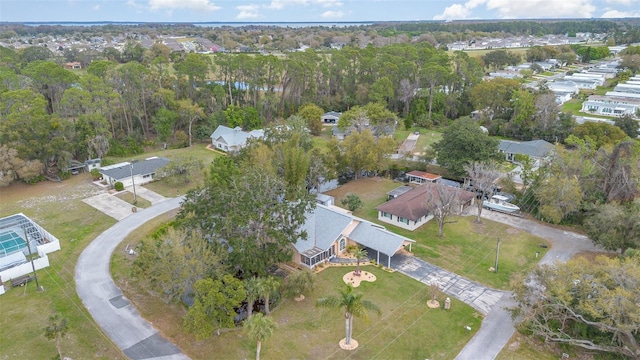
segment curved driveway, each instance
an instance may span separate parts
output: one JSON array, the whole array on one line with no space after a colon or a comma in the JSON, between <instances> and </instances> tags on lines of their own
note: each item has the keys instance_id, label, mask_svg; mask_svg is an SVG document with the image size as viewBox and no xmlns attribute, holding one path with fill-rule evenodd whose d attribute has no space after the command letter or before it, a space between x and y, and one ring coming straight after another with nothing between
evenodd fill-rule
<instances>
[{"instance_id":1,"label":"curved driveway","mask_svg":"<svg viewBox=\"0 0 640 360\"><path fill-rule=\"evenodd\" d=\"M517 304L512 298L511 293L507 292L493 307L484 319L480 329L457 356L455 360L490 360L495 358L513 335L515 331L512 318L506 308L512 307ZM586 236L544 225L537 222L500 213L484 210L481 217L512 226L547 240L553 245L538 264L552 264L556 262L565 262L577 254L584 251L602 251Z\"/></svg>"},{"instance_id":2,"label":"curved driveway","mask_svg":"<svg viewBox=\"0 0 640 360\"><path fill-rule=\"evenodd\" d=\"M83 251L78 260L75 271L76 290L84 305L101 328L124 353L128 357L135 360L146 359L178 360L189 359L186 355L182 354L180 349L166 339L144 319L140 315L136 309L124 296L111 277L109 268L111 256L118 244L129 234L146 222L164 213L178 208L183 199L179 197L165 200L141 211L129 215L101 234Z\"/></svg>"}]
</instances>

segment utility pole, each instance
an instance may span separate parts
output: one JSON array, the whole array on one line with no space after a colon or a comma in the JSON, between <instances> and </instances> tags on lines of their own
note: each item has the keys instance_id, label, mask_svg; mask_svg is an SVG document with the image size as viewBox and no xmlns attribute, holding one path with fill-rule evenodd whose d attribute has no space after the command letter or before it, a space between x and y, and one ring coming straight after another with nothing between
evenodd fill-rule
<instances>
[{"instance_id":1,"label":"utility pole","mask_svg":"<svg viewBox=\"0 0 640 360\"><path fill-rule=\"evenodd\" d=\"M33 259L31 247L31 241L30 241L28 236L27 235L26 226L23 222L22 224L22 228L25 238L25 240L27 243L28 250L33 273L37 291L42 291L42 289L40 288Z\"/></svg>"},{"instance_id":2,"label":"utility pole","mask_svg":"<svg viewBox=\"0 0 640 360\"><path fill-rule=\"evenodd\" d=\"M137 202L136 192L135 185L134 176L133 174L134 160L131 160L130 164L131 176L132 183L133 189L133 204L135 205Z\"/></svg>"},{"instance_id":3,"label":"utility pole","mask_svg":"<svg viewBox=\"0 0 640 360\"><path fill-rule=\"evenodd\" d=\"M496 253L495 262L495 271L497 274L498 270L498 262L499 254L500 242L500 238L498 238L497 241Z\"/></svg>"}]
</instances>

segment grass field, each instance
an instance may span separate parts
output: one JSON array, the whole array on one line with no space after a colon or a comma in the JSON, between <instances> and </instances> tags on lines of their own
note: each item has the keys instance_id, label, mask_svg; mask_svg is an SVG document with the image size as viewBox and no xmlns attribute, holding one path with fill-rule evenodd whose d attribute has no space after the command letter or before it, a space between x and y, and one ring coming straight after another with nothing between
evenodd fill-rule
<instances>
[{"instance_id":1,"label":"grass field","mask_svg":"<svg viewBox=\"0 0 640 360\"><path fill-rule=\"evenodd\" d=\"M385 179L372 180L367 178L345 184L326 193L335 197L337 205L350 192L359 195L364 202L364 206L353 214L381 224L389 230L417 241L411 248L416 256L445 269L492 287L500 289L508 289L512 275L528 272L546 252L546 248L540 248L539 244L547 244L546 240L534 236L503 224L484 219L481 224L475 223L475 216L461 216L454 219L455 223L446 224L443 239L438 238L437 223L433 220L414 231L410 231L377 221L377 212L374 208L386 201L386 192L404 184ZM488 271L489 267L495 266L497 238L501 239L497 272ZM537 259L535 253L539 252Z\"/></svg>"},{"instance_id":2,"label":"grass field","mask_svg":"<svg viewBox=\"0 0 640 360\"><path fill-rule=\"evenodd\" d=\"M102 333L83 306L75 291L74 270L78 256L90 241L116 221L80 201L96 193L89 174L78 174L61 183L45 182L34 185L16 184L0 189L0 217L20 212L24 213L59 239L61 243L61 251L49 254L50 267L37 271L39 284L45 288L45 292L36 292L36 284L32 281L26 287L10 288L10 284L5 285L8 292L0 297L0 306L3 310L3 322L0 328L0 358L13 359L50 359L57 355L55 342L47 340L43 334L49 316L56 312L69 321L69 333L61 342L62 355L75 359L122 359L126 358L116 346Z\"/></svg>"},{"instance_id":3,"label":"grass field","mask_svg":"<svg viewBox=\"0 0 640 360\"><path fill-rule=\"evenodd\" d=\"M382 310L382 315L370 314L369 324L357 317L354 321L354 338L361 344L356 350L349 352L339 349L338 342L344 335L344 318L341 310L317 308L313 305L318 297L337 294L337 289L345 286L341 276L355 269L351 266L327 267L318 274L316 287L301 303L286 298L271 313L278 326L273 337L263 343L262 356L266 359L439 359L453 359L480 326L481 316L470 307L454 299L451 310L429 309L425 304L430 298L429 287L398 273L390 273L374 266L367 266L363 268L377 276L377 281L373 283L364 282L356 291L364 293L365 299L375 302ZM117 251L112 264L118 282L125 294L155 326L194 359L209 359L213 353L216 358L240 359L253 358L255 351L255 344L247 338L240 329L234 329L198 342L192 335L183 333L181 329L182 317L186 311L180 306L167 305L155 297L139 291L141 287L136 280L128 277L131 259L122 251ZM128 238L123 243L134 243L140 239ZM442 304L445 297L441 294L438 298ZM464 326L470 326L473 331L467 331Z\"/></svg>"}]
</instances>

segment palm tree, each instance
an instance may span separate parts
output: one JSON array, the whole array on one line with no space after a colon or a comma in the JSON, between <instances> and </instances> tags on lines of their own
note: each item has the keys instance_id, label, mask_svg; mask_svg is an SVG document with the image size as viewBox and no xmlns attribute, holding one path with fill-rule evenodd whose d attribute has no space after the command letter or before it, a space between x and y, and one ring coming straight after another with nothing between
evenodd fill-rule
<instances>
[{"instance_id":1,"label":"palm tree","mask_svg":"<svg viewBox=\"0 0 640 360\"><path fill-rule=\"evenodd\" d=\"M356 276L360 276L360 260L367 257L368 254L366 250L362 248L358 247L355 248L355 249L351 251L352 255L356 258L357 262L357 266L356 270L354 274Z\"/></svg>"},{"instance_id":2,"label":"palm tree","mask_svg":"<svg viewBox=\"0 0 640 360\"><path fill-rule=\"evenodd\" d=\"M47 339L56 341L56 346L58 353L59 359L62 359L60 344L60 340L65 336L68 330L68 318L63 318L57 313L55 313L49 317L49 321L48 325L44 330L44 334Z\"/></svg>"},{"instance_id":3,"label":"palm tree","mask_svg":"<svg viewBox=\"0 0 640 360\"><path fill-rule=\"evenodd\" d=\"M368 321L368 315L367 310L375 311L376 313L380 314L380 308L374 303L367 300L362 300L363 294L354 292L353 287L349 284L345 290L339 290L341 296L329 296L318 299L315 306L331 308L342 308L345 312L345 318L346 334L345 345L350 345L352 337L353 323L354 316L363 318L366 321Z\"/></svg>"},{"instance_id":4,"label":"palm tree","mask_svg":"<svg viewBox=\"0 0 640 360\"><path fill-rule=\"evenodd\" d=\"M315 285L315 273L309 269L305 269L303 270L297 271L290 274L287 277L284 284L284 291L286 295L296 298L296 301L304 299L303 293L309 291L313 289Z\"/></svg>"},{"instance_id":5,"label":"palm tree","mask_svg":"<svg viewBox=\"0 0 640 360\"><path fill-rule=\"evenodd\" d=\"M281 283L279 279L270 276L270 277L263 278L259 279L258 293L260 297L264 299L265 305L265 312L268 316L270 314L270 310L269 306L270 296L276 293L279 289Z\"/></svg>"},{"instance_id":6,"label":"palm tree","mask_svg":"<svg viewBox=\"0 0 640 360\"><path fill-rule=\"evenodd\" d=\"M244 280L244 287L247 293L247 299L246 297L247 305L247 319L251 318L254 305L255 301L259 298L260 294L259 293L259 285L260 287L259 278L252 277Z\"/></svg>"},{"instance_id":7,"label":"palm tree","mask_svg":"<svg viewBox=\"0 0 640 360\"><path fill-rule=\"evenodd\" d=\"M243 326L247 333L253 340L257 341L256 360L260 360L260 354L262 342L273 335L273 333L277 326L277 323L270 317L266 316L261 313L257 313L257 314L248 319L244 322Z\"/></svg>"}]
</instances>

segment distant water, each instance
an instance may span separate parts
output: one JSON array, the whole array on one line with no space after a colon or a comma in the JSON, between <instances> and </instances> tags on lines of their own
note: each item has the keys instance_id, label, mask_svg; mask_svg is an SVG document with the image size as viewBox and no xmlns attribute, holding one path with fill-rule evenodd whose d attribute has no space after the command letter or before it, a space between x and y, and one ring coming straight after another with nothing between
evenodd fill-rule
<instances>
[{"instance_id":1,"label":"distant water","mask_svg":"<svg viewBox=\"0 0 640 360\"><path fill-rule=\"evenodd\" d=\"M341 27L364 26L375 24L372 22L114 22L104 21L106 22L15 22L29 26L82 26L86 27L95 26L118 25L131 26L150 24L177 25L192 25L202 27L210 27L214 28L226 26L238 27L247 26L269 26L294 28L305 27ZM0 25L5 24L11 24L8 22L0 22Z\"/></svg>"}]
</instances>

